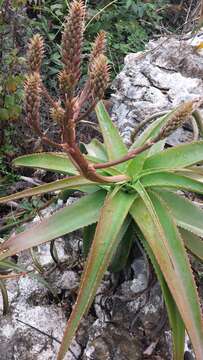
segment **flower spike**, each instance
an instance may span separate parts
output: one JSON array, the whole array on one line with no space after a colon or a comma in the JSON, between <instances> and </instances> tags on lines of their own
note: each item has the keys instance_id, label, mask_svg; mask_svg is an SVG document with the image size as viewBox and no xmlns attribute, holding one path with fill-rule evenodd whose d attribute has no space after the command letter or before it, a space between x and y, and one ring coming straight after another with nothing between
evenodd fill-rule
<instances>
[{"instance_id":1,"label":"flower spike","mask_svg":"<svg viewBox=\"0 0 203 360\"><path fill-rule=\"evenodd\" d=\"M44 41L42 37L38 34L37 34L33 36L33 37L30 41L28 48L28 62L31 72L40 72L41 64L43 59L44 53Z\"/></svg>"}]
</instances>

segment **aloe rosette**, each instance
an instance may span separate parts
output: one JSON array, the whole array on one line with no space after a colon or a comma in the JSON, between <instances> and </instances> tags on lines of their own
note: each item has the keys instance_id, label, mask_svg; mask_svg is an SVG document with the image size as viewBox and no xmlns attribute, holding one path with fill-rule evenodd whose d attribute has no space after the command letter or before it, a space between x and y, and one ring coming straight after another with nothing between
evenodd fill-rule
<instances>
[{"instance_id":1,"label":"aloe rosette","mask_svg":"<svg viewBox=\"0 0 203 360\"><path fill-rule=\"evenodd\" d=\"M60 153L45 153L28 155L17 158L14 162L14 166L25 166L55 171L69 175L65 178L51 183L38 186L0 199L1 203L11 200L54 191L61 191L65 189L79 190L84 192L84 196L71 205L60 210L53 215L21 233L12 236L0 246L0 261L23 250L36 246L78 229L89 226L90 232L86 231L84 246L88 254L81 280L78 297L67 324L58 356L58 360L63 359L79 326L81 319L87 312L93 301L97 290L107 269L114 259L115 265L119 249L122 245L122 264L125 265L133 239L134 231L148 255L153 265L163 293L173 337L173 354L175 360L183 360L184 350L185 329L190 337L197 360L201 360L203 352L203 327L200 303L188 256L188 252L203 260L203 211L176 191L183 190L203 194L203 171L201 165L203 158L203 142L199 141L181 145L173 148L164 149L165 140L161 139L145 149L145 144L158 135L168 121L170 114L157 120L144 131L128 151L106 110L102 102L95 107L104 143L94 140L86 147L87 152L86 159L92 164L105 164L98 167L97 173L103 178L117 177L122 180L115 182L94 182L81 175L66 154ZM117 159L126 157L131 152L141 147L143 151L123 162L118 163ZM109 162L116 165L105 167ZM93 235L93 239L87 239Z\"/></svg>"}]
</instances>

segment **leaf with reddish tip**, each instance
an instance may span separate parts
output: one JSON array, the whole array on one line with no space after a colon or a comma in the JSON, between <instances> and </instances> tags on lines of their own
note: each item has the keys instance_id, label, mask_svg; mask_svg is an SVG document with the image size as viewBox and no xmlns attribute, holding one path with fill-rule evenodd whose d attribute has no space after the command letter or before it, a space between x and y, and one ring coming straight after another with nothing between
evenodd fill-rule
<instances>
[{"instance_id":1,"label":"leaf with reddish tip","mask_svg":"<svg viewBox=\"0 0 203 360\"><path fill-rule=\"evenodd\" d=\"M100 191L94 193L83 197L71 205L64 208L48 218L19 234L12 236L0 246L0 261L23 250L28 249L59 237L93 223L97 221L106 195L105 191L100 190Z\"/></svg>"},{"instance_id":2,"label":"leaf with reddish tip","mask_svg":"<svg viewBox=\"0 0 203 360\"><path fill-rule=\"evenodd\" d=\"M84 192L89 190L98 191L99 187L95 185L96 184L92 182L83 177L78 175L79 176L75 176L68 178L64 179L55 181L50 183L37 186L33 188L24 190L20 192L8 196L2 197L0 199L0 203L4 203L8 201L20 199L31 196L38 195L49 192L57 191L61 190L70 189L85 191Z\"/></svg>"},{"instance_id":3,"label":"leaf with reddish tip","mask_svg":"<svg viewBox=\"0 0 203 360\"><path fill-rule=\"evenodd\" d=\"M62 360L69 347L82 318L91 304L96 293L98 287L107 268L118 245L118 235L130 208L134 200L135 196L119 191L118 192L109 194L102 208L94 239L90 250L85 268L82 278L77 300L70 317L66 328L59 353L57 359Z\"/></svg>"},{"instance_id":4,"label":"leaf with reddish tip","mask_svg":"<svg viewBox=\"0 0 203 360\"><path fill-rule=\"evenodd\" d=\"M127 148L123 142L123 141L117 129L114 125L102 101L100 101L97 105L95 109L100 127L101 129L104 140L106 150L108 155L108 159L111 160L119 159L121 157L127 154ZM122 171L122 169L124 169L126 165L124 163L116 166L117 169Z\"/></svg>"},{"instance_id":5,"label":"leaf with reddish tip","mask_svg":"<svg viewBox=\"0 0 203 360\"><path fill-rule=\"evenodd\" d=\"M168 287L160 268L152 251L148 243L138 228L136 226L136 233L138 237L143 245L151 261L157 276L163 295L167 310L170 325L172 332L173 346L173 350L174 360L179 360L183 359L184 353L185 328L185 327L181 317L175 302Z\"/></svg>"},{"instance_id":6,"label":"leaf with reddish tip","mask_svg":"<svg viewBox=\"0 0 203 360\"><path fill-rule=\"evenodd\" d=\"M78 174L78 171L65 153L36 153L34 154L33 154L21 156L13 160L13 165L16 166L28 167L44 169L50 171L58 172L66 174L74 175Z\"/></svg>"},{"instance_id":7,"label":"leaf with reddish tip","mask_svg":"<svg viewBox=\"0 0 203 360\"><path fill-rule=\"evenodd\" d=\"M179 233L174 221L169 212L166 204L161 201L155 193L150 192L150 197L148 194L145 198L145 190L142 193L142 199L136 199L130 211L132 216L142 232L152 251L161 270L177 306L191 340L197 360L201 360L203 352L203 327L201 310L197 292L190 265L184 246L183 241Z\"/></svg>"}]
</instances>

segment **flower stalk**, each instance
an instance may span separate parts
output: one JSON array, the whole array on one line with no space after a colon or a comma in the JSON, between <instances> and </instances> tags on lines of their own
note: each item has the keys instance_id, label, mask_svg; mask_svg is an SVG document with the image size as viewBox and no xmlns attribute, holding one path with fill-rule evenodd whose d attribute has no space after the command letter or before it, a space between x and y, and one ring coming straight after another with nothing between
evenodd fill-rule
<instances>
[{"instance_id":1,"label":"flower stalk","mask_svg":"<svg viewBox=\"0 0 203 360\"><path fill-rule=\"evenodd\" d=\"M44 55L44 42L42 37L38 34L33 37L30 42L28 48L28 57L30 73L25 85L27 119L28 123L40 138L42 143L55 147L61 151L65 151L80 173L89 180L100 183L107 183L125 181L129 179L126 175L104 176L97 172L97 170L107 168L127 161L149 148L156 142L166 137L184 122L197 106L197 102L193 101L186 102L173 113L158 135L153 139L148 140L144 145L128 152L128 154L118 159L95 165L90 163L81 152L76 141L76 128L77 122L87 116L93 109L99 100L103 98L109 82L109 70L108 61L105 55L106 39L104 32L100 32L96 38L89 57L88 78L82 90L77 94L77 89L81 74L81 69L82 49L85 25L85 4L80 0L75 0L71 3L69 14L66 19L61 43L63 68L58 75L59 86L61 95L59 99L56 100L52 98L42 81L40 74L41 67ZM41 130L40 123L40 105L42 95L50 106L50 114L52 119L59 125L61 132L61 142L56 142ZM84 105L87 105L87 110L84 112Z\"/></svg>"}]
</instances>

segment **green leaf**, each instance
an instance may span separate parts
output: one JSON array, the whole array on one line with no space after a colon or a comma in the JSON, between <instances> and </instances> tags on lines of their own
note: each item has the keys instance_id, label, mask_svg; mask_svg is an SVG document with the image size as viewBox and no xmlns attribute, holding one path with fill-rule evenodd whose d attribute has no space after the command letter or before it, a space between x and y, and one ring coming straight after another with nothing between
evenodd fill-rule
<instances>
[{"instance_id":1,"label":"green leaf","mask_svg":"<svg viewBox=\"0 0 203 360\"><path fill-rule=\"evenodd\" d=\"M147 157L149 157L160 152L164 150L165 145L166 141L166 139L159 141L152 145L151 149L150 147L147 155Z\"/></svg>"},{"instance_id":2,"label":"green leaf","mask_svg":"<svg viewBox=\"0 0 203 360\"><path fill-rule=\"evenodd\" d=\"M177 174L178 173L197 180L198 181L203 182L203 170L202 166L196 165L198 166L193 166L182 169L177 170Z\"/></svg>"},{"instance_id":3,"label":"green leaf","mask_svg":"<svg viewBox=\"0 0 203 360\"><path fill-rule=\"evenodd\" d=\"M132 244L134 235L134 231L132 222L130 221L131 219L129 216L125 221L118 235L120 239L120 241L113 256L110 264L109 269L112 272L118 272L125 268L129 258L129 254L131 249Z\"/></svg>"},{"instance_id":4,"label":"green leaf","mask_svg":"<svg viewBox=\"0 0 203 360\"><path fill-rule=\"evenodd\" d=\"M57 359L60 360L64 359L65 354L69 347L81 320L83 316L89 308L96 293L97 289L108 266L115 251L115 249L118 245L118 236L119 232L131 206L134 199L134 195L130 195L120 191L117 192L108 196L102 209L96 230L95 236L89 254L82 278L77 300L67 325L60 350Z\"/></svg>"},{"instance_id":5,"label":"green leaf","mask_svg":"<svg viewBox=\"0 0 203 360\"><path fill-rule=\"evenodd\" d=\"M146 160L144 165L144 169L166 169L164 170L183 168L194 164L203 161L203 140L198 142L194 142L189 144L180 145L166 150L154 155L150 157Z\"/></svg>"},{"instance_id":6,"label":"green leaf","mask_svg":"<svg viewBox=\"0 0 203 360\"><path fill-rule=\"evenodd\" d=\"M195 205L190 201L182 196L179 195L172 192L166 191L159 191L159 194L161 197L167 204L178 225L179 226L199 236L203 236L203 210Z\"/></svg>"},{"instance_id":7,"label":"green leaf","mask_svg":"<svg viewBox=\"0 0 203 360\"><path fill-rule=\"evenodd\" d=\"M77 169L74 166L67 156L66 154L60 153L36 153L34 154L21 156L17 158L13 161L13 165L20 167L18 166L37 168L45 169L51 171L55 171L66 174L74 175L78 173Z\"/></svg>"},{"instance_id":8,"label":"green leaf","mask_svg":"<svg viewBox=\"0 0 203 360\"><path fill-rule=\"evenodd\" d=\"M123 142L123 141L117 129L114 125L103 103L100 101L97 105L95 109L99 123L102 133L104 140L105 146L108 156L108 160L114 160L119 158L127 154L127 149ZM115 167L120 170L124 169L126 165L124 164L120 164Z\"/></svg>"},{"instance_id":9,"label":"green leaf","mask_svg":"<svg viewBox=\"0 0 203 360\"><path fill-rule=\"evenodd\" d=\"M134 234L132 225L130 225L130 217L127 217L124 222L118 235L118 239L117 240L119 244L117 248L110 264L109 269L112 272L117 272L124 268L127 262L130 250L132 243L132 239ZM84 228L83 235L83 251L85 258L87 257L93 241L97 224L93 224Z\"/></svg>"},{"instance_id":10,"label":"green leaf","mask_svg":"<svg viewBox=\"0 0 203 360\"><path fill-rule=\"evenodd\" d=\"M97 224L95 223L88 226L84 227L83 234L83 254L85 258L87 258L89 251L91 247L92 243L94 237Z\"/></svg>"},{"instance_id":11,"label":"green leaf","mask_svg":"<svg viewBox=\"0 0 203 360\"><path fill-rule=\"evenodd\" d=\"M159 199L155 194L150 192L151 203L147 198L146 205L145 205L142 199L136 199L131 209L130 213L138 225L152 250L157 261L160 267L169 288L176 303L192 343L197 360L201 360L203 351L203 328L201 311L197 292L189 262L183 243L183 241L171 216L167 208Z\"/></svg>"},{"instance_id":12,"label":"green leaf","mask_svg":"<svg viewBox=\"0 0 203 360\"><path fill-rule=\"evenodd\" d=\"M99 187L95 185L95 183L88 180L82 176L78 175L79 176L74 176L69 178L55 181L50 183L37 186L33 188L24 190L20 192L8 196L2 197L0 199L0 203L4 203L8 201L15 200L27 197L41 194L49 192L62 190L67 189L71 189L84 191L89 188L94 190L95 191L99 190Z\"/></svg>"},{"instance_id":13,"label":"green leaf","mask_svg":"<svg viewBox=\"0 0 203 360\"><path fill-rule=\"evenodd\" d=\"M19 117L22 111L22 107L19 105L18 104L14 105L10 110L9 108L9 119L12 120L17 120Z\"/></svg>"},{"instance_id":14,"label":"green leaf","mask_svg":"<svg viewBox=\"0 0 203 360\"><path fill-rule=\"evenodd\" d=\"M0 108L0 121L4 121L9 120L9 114L8 110L4 108Z\"/></svg>"},{"instance_id":15,"label":"green leaf","mask_svg":"<svg viewBox=\"0 0 203 360\"><path fill-rule=\"evenodd\" d=\"M137 155L133 160L129 161L129 164L126 171L129 176L130 176L134 179L140 174L143 168L145 160L146 160L147 156L148 150L145 151Z\"/></svg>"},{"instance_id":16,"label":"green leaf","mask_svg":"<svg viewBox=\"0 0 203 360\"><path fill-rule=\"evenodd\" d=\"M193 171L191 171L187 168L184 169L176 172L176 174L182 175L195 180L201 182L203 182L203 174L198 174L197 172Z\"/></svg>"},{"instance_id":17,"label":"green leaf","mask_svg":"<svg viewBox=\"0 0 203 360\"><path fill-rule=\"evenodd\" d=\"M163 295L166 306L169 319L170 326L172 331L173 345L173 350L174 360L179 360L183 359L184 355L184 349L185 331L185 327L175 302L168 287L161 270L159 265L148 243L138 228L136 228L136 232L148 255L151 261L157 276Z\"/></svg>"},{"instance_id":18,"label":"green leaf","mask_svg":"<svg viewBox=\"0 0 203 360\"><path fill-rule=\"evenodd\" d=\"M143 145L147 140L153 138L158 135L159 132L162 127L168 120L168 119L175 110L178 110L176 109L178 108L174 109L170 112L165 115L160 117L157 119L150 125L145 129L132 145L130 148L130 150L132 150Z\"/></svg>"},{"instance_id":19,"label":"green leaf","mask_svg":"<svg viewBox=\"0 0 203 360\"><path fill-rule=\"evenodd\" d=\"M96 139L94 139L88 144L84 144L85 148L87 149L88 155L89 155L98 159L105 162L108 161L108 157L104 146L101 142Z\"/></svg>"},{"instance_id":20,"label":"green leaf","mask_svg":"<svg viewBox=\"0 0 203 360\"><path fill-rule=\"evenodd\" d=\"M11 95L7 95L5 96L4 105L7 109L12 108L15 104L15 95L13 94Z\"/></svg>"},{"instance_id":21,"label":"green leaf","mask_svg":"<svg viewBox=\"0 0 203 360\"><path fill-rule=\"evenodd\" d=\"M200 182L185 176L183 176L168 172L161 172L159 173L149 174L142 177L141 178L141 182L144 187L158 187L156 188L163 187L167 187L179 189L186 190L198 193L203 194L203 184Z\"/></svg>"},{"instance_id":22,"label":"green leaf","mask_svg":"<svg viewBox=\"0 0 203 360\"><path fill-rule=\"evenodd\" d=\"M92 224L98 220L100 210L103 204L105 198L106 192L101 190L97 192L83 197L76 202L69 206L57 212L53 215L46 219L45 219L40 223L31 227L23 232L16 235L12 236L7 240L0 246L0 261L7 257L15 254L23 250L28 249L69 233L78 229L85 226Z\"/></svg>"},{"instance_id":23,"label":"green leaf","mask_svg":"<svg viewBox=\"0 0 203 360\"><path fill-rule=\"evenodd\" d=\"M133 159L129 161L128 162L129 165L127 167L127 174L135 179L141 173L146 159L154 154L163 150L165 144L165 140L155 143L151 148L150 148L139 154Z\"/></svg>"},{"instance_id":24,"label":"green leaf","mask_svg":"<svg viewBox=\"0 0 203 360\"><path fill-rule=\"evenodd\" d=\"M186 247L197 257L201 260L203 261L203 239L199 238L198 236L194 234L189 231L182 229L180 229L180 232L183 239Z\"/></svg>"}]
</instances>

